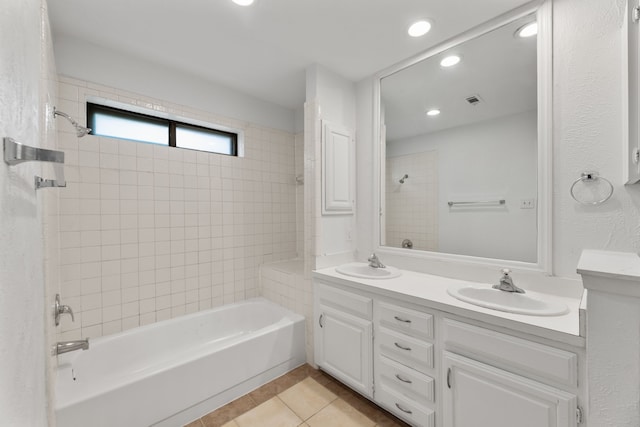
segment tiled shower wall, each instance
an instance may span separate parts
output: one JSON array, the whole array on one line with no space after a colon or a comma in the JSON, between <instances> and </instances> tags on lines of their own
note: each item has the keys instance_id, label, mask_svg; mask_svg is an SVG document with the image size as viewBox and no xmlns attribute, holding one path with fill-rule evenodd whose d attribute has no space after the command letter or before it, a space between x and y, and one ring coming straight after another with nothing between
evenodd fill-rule
<instances>
[{"instance_id":1,"label":"tiled shower wall","mask_svg":"<svg viewBox=\"0 0 640 427\"><path fill-rule=\"evenodd\" d=\"M427 151L422 153L386 158L386 245L394 247L402 247L403 240L408 239L413 243L413 249L419 250L436 251L438 247L438 151ZM409 176L402 183L398 182L405 174Z\"/></svg>"},{"instance_id":2,"label":"tiled shower wall","mask_svg":"<svg viewBox=\"0 0 640 427\"><path fill-rule=\"evenodd\" d=\"M66 156L65 170L68 187L60 190L60 244L61 292L64 303L72 306L77 317L73 324L67 316L63 321L61 339L95 337L256 296L258 292L258 267L262 263L294 258L296 254L296 197L293 134L222 117L186 107L66 77L60 77L58 108L85 123L85 98L93 96L244 130L244 157L234 157L94 136L76 138L70 126L58 123L58 141Z\"/></svg>"}]
</instances>

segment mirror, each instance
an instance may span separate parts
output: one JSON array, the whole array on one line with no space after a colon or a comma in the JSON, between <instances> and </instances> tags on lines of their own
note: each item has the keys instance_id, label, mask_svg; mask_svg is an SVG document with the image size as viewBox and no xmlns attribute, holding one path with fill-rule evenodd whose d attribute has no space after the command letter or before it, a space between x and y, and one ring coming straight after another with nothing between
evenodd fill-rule
<instances>
[{"instance_id":1,"label":"mirror","mask_svg":"<svg viewBox=\"0 0 640 427\"><path fill-rule=\"evenodd\" d=\"M380 149L380 245L405 251L506 261L539 267L546 262L547 199L548 164L547 131L550 127L546 102L547 82L540 85L542 73L548 73L546 59L540 60L541 29L548 28L534 9L476 29L409 62L408 66L389 71L381 76L379 89ZM529 37L522 37L521 31L530 31Z\"/></svg>"}]
</instances>

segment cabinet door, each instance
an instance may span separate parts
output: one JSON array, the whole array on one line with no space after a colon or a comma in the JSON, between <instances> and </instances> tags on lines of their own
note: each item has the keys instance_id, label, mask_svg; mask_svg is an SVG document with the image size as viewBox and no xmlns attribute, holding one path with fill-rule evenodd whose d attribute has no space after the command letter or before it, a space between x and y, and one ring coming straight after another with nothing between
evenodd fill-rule
<instances>
[{"instance_id":1,"label":"cabinet door","mask_svg":"<svg viewBox=\"0 0 640 427\"><path fill-rule=\"evenodd\" d=\"M576 395L571 394L470 359L444 351L443 378L444 427L451 427L569 427L576 427Z\"/></svg>"},{"instance_id":2,"label":"cabinet door","mask_svg":"<svg viewBox=\"0 0 640 427\"><path fill-rule=\"evenodd\" d=\"M318 346L315 353L317 364L329 373L356 390L367 396L372 397L372 322L325 306L319 305L318 325L315 329L320 338L316 342Z\"/></svg>"},{"instance_id":3,"label":"cabinet door","mask_svg":"<svg viewBox=\"0 0 640 427\"><path fill-rule=\"evenodd\" d=\"M322 215L338 214L353 214L353 202L354 148L352 133L349 129L323 121L322 133Z\"/></svg>"}]
</instances>

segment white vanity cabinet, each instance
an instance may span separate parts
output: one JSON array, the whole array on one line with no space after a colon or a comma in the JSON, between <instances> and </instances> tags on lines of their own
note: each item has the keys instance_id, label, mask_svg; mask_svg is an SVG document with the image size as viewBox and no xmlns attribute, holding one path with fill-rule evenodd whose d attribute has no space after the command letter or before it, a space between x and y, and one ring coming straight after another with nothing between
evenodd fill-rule
<instances>
[{"instance_id":1,"label":"white vanity cabinet","mask_svg":"<svg viewBox=\"0 0 640 427\"><path fill-rule=\"evenodd\" d=\"M411 308L386 300L375 300L374 305L374 355L375 401L386 409L413 425L429 427L435 427L435 372L434 316L428 312Z\"/></svg>"},{"instance_id":2,"label":"white vanity cabinet","mask_svg":"<svg viewBox=\"0 0 640 427\"><path fill-rule=\"evenodd\" d=\"M315 351L315 361L318 366L344 383L369 398L373 398L373 371L372 362L373 352L372 299L370 298L320 283L316 283L314 307L315 317L314 335Z\"/></svg>"},{"instance_id":3,"label":"white vanity cabinet","mask_svg":"<svg viewBox=\"0 0 640 427\"><path fill-rule=\"evenodd\" d=\"M584 426L577 401L585 399L585 391L579 383L579 372L584 372L584 348L512 329L506 326L492 326L466 317L430 307L427 300L416 300L405 295L381 294L362 285L354 287L315 277L314 305L315 361L325 371L411 425L417 427L570 427Z\"/></svg>"},{"instance_id":4,"label":"white vanity cabinet","mask_svg":"<svg viewBox=\"0 0 640 427\"><path fill-rule=\"evenodd\" d=\"M442 372L443 406L442 415L444 427L474 427L481 426L504 427L573 427L577 425L580 415L577 409L577 396L574 392L577 387L578 356L574 353L449 319L443 321L444 346Z\"/></svg>"}]
</instances>

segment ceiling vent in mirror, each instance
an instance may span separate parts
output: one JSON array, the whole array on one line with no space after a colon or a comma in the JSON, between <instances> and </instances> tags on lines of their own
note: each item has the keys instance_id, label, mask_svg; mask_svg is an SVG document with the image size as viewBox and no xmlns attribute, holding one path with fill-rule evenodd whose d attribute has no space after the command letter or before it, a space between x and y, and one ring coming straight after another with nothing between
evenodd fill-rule
<instances>
[{"instance_id":1,"label":"ceiling vent in mirror","mask_svg":"<svg viewBox=\"0 0 640 427\"><path fill-rule=\"evenodd\" d=\"M466 98L465 99L468 104L476 106L482 102L481 98L477 95L472 95Z\"/></svg>"}]
</instances>

